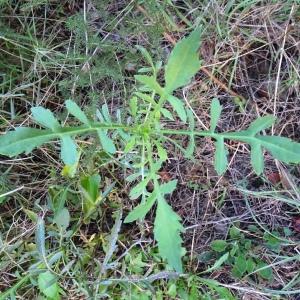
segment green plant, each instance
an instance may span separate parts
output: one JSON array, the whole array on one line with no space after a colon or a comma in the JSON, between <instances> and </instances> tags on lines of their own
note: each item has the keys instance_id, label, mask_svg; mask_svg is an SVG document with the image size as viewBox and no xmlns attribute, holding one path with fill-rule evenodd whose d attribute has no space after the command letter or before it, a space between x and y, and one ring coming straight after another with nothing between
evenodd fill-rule
<instances>
[{"instance_id":1,"label":"green plant","mask_svg":"<svg viewBox=\"0 0 300 300\"><path fill-rule=\"evenodd\" d=\"M182 151L187 158L193 157L195 145L198 137L208 137L214 139L216 148L214 165L218 174L222 174L227 168L227 150L224 140L236 140L249 144L251 148L251 162L256 174L262 173L264 166L263 149L267 150L277 159L287 163L300 163L300 145L284 137L263 135L259 133L274 124L275 120L274 116L266 116L258 118L245 131L220 133L216 130L222 107L217 99L212 99L210 129L203 131L196 129L193 111L185 106L184 102L173 95L176 90L187 85L200 68L201 63L198 56L198 50L200 42L201 29L198 28L176 45L171 54L164 69L164 84L160 83L161 64L153 62L149 53L143 48L139 47L150 68L143 68L135 78L141 84L129 102L128 111L130 115L128 119L128 113L117 111L115 118L109 112L108 106L104 104L101 109L96 111L96 116L88 117L73 100L66 100L67 112L83 124L76 126L62 126L54 116L51 111L42 107L32 107L32 119L46 129L19 127L0 138L0 154L10 156L14 156L24 153L29 153L35 148L47 142L58 139L61 141L61 158L65 165L70 168L77 164L79 156L78 144L75 140L76 136L96 133L104 150L111 155L115 154L117 148L129 157L127 161L129 166L136 171L126 179L131 182L137 182L130 191L130 198L135 199L141 198L141 203L126 217L125 222L132 222L138 219L143 219L156 202L156 214L154 226L154 236L157 241L160 254L176 272L183 272L181 258L184 252L180 235L184 230L180 218L166 201L166 195L170 194L175 190L177 183L175 179L164 184L158 175L162 165L168 158L166 143L172 143ZM166 127L163 118L174 120L176 115L172 112L176 112L183 125L187 124L188 128L182 129L170 129ZM176 138L185 136L189 138L188 148L184 148ZM93 195L93 206L99 202L99 195ZM147 187L151 181L154 188L150 193ZM89 216L88 211L92 206L84 208Z\"/></svg>"}]
</instances>

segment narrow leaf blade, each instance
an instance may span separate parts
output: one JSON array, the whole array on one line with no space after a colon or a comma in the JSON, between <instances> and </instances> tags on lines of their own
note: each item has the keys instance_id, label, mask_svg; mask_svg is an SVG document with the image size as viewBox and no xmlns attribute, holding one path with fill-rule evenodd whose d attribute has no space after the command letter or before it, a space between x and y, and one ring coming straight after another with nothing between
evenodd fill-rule
<instances>
[{"instance_id":1,"label":"narrow leaf blade","mask_svg":"<svg viewBox=\"0 0 300 300\"><path fill-rule=\"evenodd\" d=\"M276 119L274 116L270 115L266 116L257 118L254 122L251 123L247 131L254 135L267 128L268 128L273 125Z\"/></svg>"},{"instance_id":2,"label":"narrow leaf blade","mask_svg":"<svg viewBox=\"0 0 300 300\"><path fill-rule=\"evenodd\" d=\"M97 132L102 146L105 151L109 153L114 154L116 152L116 148L112 140L107 136L106 132L102 130L98 130Z\"/></svg>"},{"instance_id":3,"label":"narrow leaf blade","mask_svg":"<svg viewBox=\"0 0 300 300\"><path fill-rule=\"evenodd\" d=\"M251 146L251 164L256 174L259 175L263 172L264 166L264 159L262 149L260 143L252 143Z\"/></svg>"},{"instance_id":4,"label":"narrow leaf blade","mask_svg":"<svg viewBox=\"0 0 300 300\"><path fill-rule=\"evenodd\" d=\"M135 221L135 220L144 218L149 211L152 207L155 202L156 198L156 193L154 192L147 198L146 202L139 205L134 208L127 216L124 221L124 223L129 223Z\"/></svg>"},{"instance_id":5,"label":"narrow leaf blade","mask_svg":"<svg viewBox=\"0 0 300 300\"><path fill-rule=\"evenodd\" d=\"M185 108L183 102L179 99L178 98L171 95L169 95L167 101L168 99L168 101L176 112L181 120L181 121L185 123L187 121L187 117Z\"/></svg>"},{"instance_id":6,"label":"narrow leaf blade","mask_svg":"<svg viewBox=\"0 0 300 300\"><path fill-rule=\"evenodd\" d=\"M54 116L52 112L48 109L46 109L40 106L36 107L31 108L32 116L33 119L44 127L51 129L53 131L54 131L61 127L60 126L59 122L57 120Z\"/></svg>"},{"instance_id":7,"label":"narrow leaf blade","mask_svg":"<svg viewBox=\"0 0 300 300\"><path fill-rule=\"evenodd\" d=\"M81 109L75 102L71 100L68 100L65 102L66 106L66 107L69 113L75 117L84 124L87 125L89 125L89 121L85 114Z\"/></svg>"},{"instance_id":8,"label":"narrow leaf blade","mask_svg":"<svg viewBox=\"0 0 300 300\"><path fill-rule=\"evenodd\" d=\"M147 86L149 88L153 90L158 94L162 96L164 94L164 90L163 89L159 84L156 79L152 76L142 75L134 75L135 79L140 82Z\"/></svg>"},{"instance_id":9,"label":"narrow leaf blade","mask_svg":"<svg viewBox=\"0 0 300 300\"><path fill-rule=\"evenodd\" d=\"M75 164L78 156L77 147L76 143L75 142L72 138L71 136L62 136L61 139L61 158L64 163L64 164L69 165Z\"/></svg>"},{"instance_id":10,"label":"narrow leaf blade","mask_svg":"<svg viewBox=\"0 0 300 300\"><path fill-rule=\"evenodd\" d=\"M228 162L227 161L227 151L225 147L224 140L223 138L218 138L215 143L216 149L215 154L215 158L214 162L215 170L217 171L218 175L222 175L225 171L227 167Z\"/></svg>"},{"instance_id":11,"label":"narrow leaf blade","mask_svg":"<svg viewBox=\"0 0 300 300\"><path fill-rule=\"evenodd\" d=\"M213 133L214 132L217 126L217 123L220 118L221 113L222 109L222 105L221 107L219 100L216 98L215 97L212 101L211 106L211 114L210 129Z\"/></svg>"},{"instance_id":12,"label":"narrow leaf blade","mask_svg":"<svg viewBox=\"0 0 300 300\"><path fill-rule=\"evenodd\" d=\"M299 163L300 161L300 143L293 142L291 139L285 137L275 136L264 136L260 135L255 137L261 142L261 145L269 151L270 151L274 158L286 163Z\"/></svg>"}]
</instances>

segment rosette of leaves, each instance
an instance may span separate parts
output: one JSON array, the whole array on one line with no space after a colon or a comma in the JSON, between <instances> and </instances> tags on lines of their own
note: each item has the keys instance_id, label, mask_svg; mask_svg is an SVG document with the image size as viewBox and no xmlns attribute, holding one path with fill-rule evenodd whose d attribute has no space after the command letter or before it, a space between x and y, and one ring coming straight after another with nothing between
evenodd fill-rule
<instances>
[{"instance_id":1,"label":"rosette of leaves","mask_svg":"<svg viewBox=\"0 0 300 300\"><path fill-rule=\"evenodd\" d=\"M179 217L167 202L166 195L170 194L176 189L177 181L173 180L166 183L162 182L159 173L162 165L168 158L166 147L166 142L174 143L187 157L192 157L194 152L197 139L201 137L211 137L215 142L215 156L214 163L216 171L220 175L226 171L227 165L227 151L225 141L230 140L240 141L249 144L251 148L251 162L255 172L261 174L264 167L263 151L267 150L277 159L286 163L300 163L300 144L284 137L263 135L261 132L274 124L275 120L274 116L266 116L258 118L245 130L238 132L231 132L221 133L216 131L217 123L220 117L222 107L217 99L212 99L210 129L203 131L196 129L193 112L185 106L185 102L174 96L175 90L186 86L198 71L201 64L198 54L200 43L201 29L197 28L187 37L178 42L172 51L164 68L164 85L159 82L157 75L163 64L153 62L151 56L146 49L138 47L150 67L140 69L135 78L141 84L137 89L134 96L130 99L128 110L131 116L126 122L122 123L119 117L115 122L109 113L107 105L103 105L96 115L97 121L89 119L76 103L70 99L66 101L66 110L82 124L78 126L62 126L55 117L51 111L40 106L32 108L32 119L45 129L18 127L13 131L9 131L0 138L0 154L12 157L23 153L28 154L35 148L54 140L60 140L62 161L67 165L73 165L78 159L78 146L75 139L79 135L94 133L98 136L102 149L112 155L116 152L116 148L135 159L132 167L135 171L126 179L133 184L130 194L131 199L141 199L141 203L132 210L126 218L124 222L132 222L138 219L143 219L150 210L156 205L156 213L154 225L154 236L158 244L160 254L172 268L179 272L183 271L181 259L183 252L181 234L184 230ZM162 118L173 120L178 117L186 129L169 129L165 127ZM185 148L181 145L182 136L189 137L189 145ZM146 189L150 182L155 188L150 192Z\"/></svg>"}]
</instances>

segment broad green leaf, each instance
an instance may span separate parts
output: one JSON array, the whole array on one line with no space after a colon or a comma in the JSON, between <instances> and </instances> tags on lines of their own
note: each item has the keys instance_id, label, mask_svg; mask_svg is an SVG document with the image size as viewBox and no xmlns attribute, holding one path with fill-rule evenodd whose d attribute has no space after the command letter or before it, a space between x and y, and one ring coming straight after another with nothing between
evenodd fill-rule
<instances>
[{"instance_id":1,"label":"broad green leaf","mask_svg":"<svg viewBox=\"0 0 300 300\"><path fill-rule=\"evenodd\" d=\"M61 158L65 165L72 165L76 163L78 155L77 148L77 146L75 142L72 138L71 136L66 135L61 137Z\"/></svg>"},{"instance_id":2,"label":"broad green leaf","mask_svg":"<svg viewBox=\"0 0 300 300\"><path fill-rule=\"evenodd\" d=\"M59 286L57 282L57 278L54 274L49 271L45 271L45 272L39 274L38 279L38 286L40 291L49 299L54 300L58 300L60 299L59 290Z\"/></svg>"},{"instance_id":3,"label":"broad green leaf","mask_svg":"<svg viewBox=\"0 0 300 300\"><path fill-rule=\"evenodd\" d=\"M64 208L60 210L55 214L54 218L54 222L60 227L65 230L69 226L70 222L70 215L68 209L64 207Z\"/></svg>"},{"instance_id":4,"label":"broad green leaf","mask_svg":"<svg viewBox=\"0 0 300 300\"><path fill-rule=\"evenodd\" d=\"M42 130L33 128L19 127L15 131L11 131L0 137L0 154L5 155L12 157L25 152L26 154L32 152L33 149L54 138L55 137L50 130Z\"/></svg>"},{"instance_id":5,"label":"broad green leaf","mask_svg":"<svg viewBox=\"0 0 300 300\"><path fill-rule=\"evenodd\" d=\"M263 172L264 166L264 159L262 149L260 143L252 143L251 146L251 164L256 174L259 175Z\"/></svg>"},{"instance_id":6,"label":"broad green leaf","mask_svg":"<svg viewBox=\"0 0 300 300\"><path fill-rule=\"evenodd\" d=\"M214 240L211 244L211 246L212 250L213 250L217 252L222 252L227 248L228 244L225 240Z\"/></svg>"},{"instance_id":7,"label":"broad green leaf","mask_svg":"<svg viewBox=\"0 0 300 300\"><path fill-rule=\"evenodd\" d=\"M218 138L215 143L216 148L215 155L214 164L216 172L217 170L218 175L220 175L224 173L227 167L227 151L225 147L224 140L223 138Z\"/></svg>"},{"instance_id":8,"label":"broad green leaf","mask_svg":"<svg viewBox=\"0 0 300 300\"><path fill-rule=\"evenodd\" d=\"M75 102L71 100L68 100L65 102L68 112L79 120L86 125L89 125L89 121L85 114L81 109Z\"/></svg>"},{"instance_id":9,"label":"broad green leaf","mask_svg":"<svg viewBox=\"0 0 300 300\"><path fill-rule=\"evenodd\" d=\"M211 113L210 130L212 132L214 132L216 128L218 120L219 120L221 114L222 108L218 99L217 98L213 98L211 105Z\"/></svg>"},{"instance_id":10,"label":"broad green leaf","mask_svg":"<svg viewBox=\"0 0 300 300\"><path fill-rule=\"evenodd\" d=\"M134 75L135 79L140 82L147 86L149 88L153 90L159 95L161 96L164 95L164 91L162 87L161 87L157 81L153 76L141 75Z\"/></svg>"},{"instance_id":11,"label":"broad green leaf","mask_svg":"<svg viewBox=\"0 0 300 300\"><path fill-rule=\"evenodd\" d=\"M167 99L168 101L176 112L181 120L185 123L187 121L187 117L185 108L183 103L184 102L179 99L171 95L169 95Z\"/></svg>"},{"instance_id":12,"label":"broad green leaf","mask_svg":"<svg viewBox=\"0 0 300 300\"><path fill-rule=\"evenodd\" d=\"M261 277L267 280L271 280L273 277L273 273L272 268L268 266L269 265L262 261L259 261L258 265L257 266L258 271L259 269L258 273ZM260 269L262 270L259 270Z\"/></svg>"},{"instance_id":13,"label":"broad green leaf","mask_svg":"<svg viewBox=\"0 0 300 300\"><path fill-rule=\"evenodd\" d=\"M200 36L201 32L200 28L197 28L187 37L178 42L175 46L171 53L165 68L165 73L166 89L167 93L171 94L175 90L180 87L187 85L195 74L199 71L200 67L200 62L199 58L198 51L200 44Z\"/></svg>"},{"instance_id":14,"label":"broad green leaf","mask_svg":"<svg viewBox=\"0 0 300 300\"><path fill-rule=\"evenodd\" d=\"M145 216L152 207L155 202L156 198L156 194L154 191L146 200L146 202L139 205L134 208L127 216L124 221L124 223L129 223L135 221L135 220L144 218Z\"/></svg>"},{"instance_id":15,"label":"broad green leaf","mask_svg":"<svg viewBox=\"0 0 300 300\"><path fill-rule=\"evenodd\" d=\"M37 122L43 126L52 130L52 131L56 131L57 129L61 127L59 123L51 111L40 106L36 107L32 107L31 110L32 114L32 118Z\"/></svg>"},{"instance_id":16,"label":"broad green leaf","mask_svg":"<svg viewBox=\"0 0 300 300\"><path fill-rule=\"evenodd\" d=\"M261 145L269 151L270 151L274 158L286 163L299 163L300 161L300 143L293 142L291 139L285 137L275 136L265 136L260 135L255 137L261 142Z\"/></svg>"},{"instance_id":17,"label":"broad green leaf","mask_svg":"<svg viewBox=\"0 0 300 300\"><path fill-rule=\"evenodd\" d=\"M114 154L116 152L116 148L112 140L112 139L109 138L106 133L105 130L97 130L98 135L102 146L105 151L109 153Z\"/></svg>"},{"instance_id":18,"label":"broad green leaf","mask_svg":"<svg viewBox=\"0 0 300 300\"><path fill-rule=\"evenodd\" d=\"M273 125L276 119L274 116L270 115L266 116L257 118L254 122L252 122L247 130L248 131L253 135L254 135L267 128L268 128Z\"/></svg>"},{"instance_id":19,"label":"broad green leaf","mask_svg":"<svg viewBox=\"0 0 300 300\"><path fill-rule=\"evenodd\" d=\"M245 257L246 256L240 255L239 256L235 258L234 267L233 265L232 272L233 276L238 277L236 278L241 278L243 276L247 269L247 261Z\"/></svg>"},{"instance_id":20,"label":"broad green leaf","mask_svg":"<svg viewBox=\"0 0 300 300\"><path fill-rule=\"evenodd\" d=\"M183 227L180 222L180 218L172 209L162 197L158 199L158 204L156 212L156 216L154 226L154 234L155 238L158 243L159 252L163 259L166 259L169 265L177 271L177 272L182 273L182 266L181 257L183 253L182 240L179 234L183 231Z\"/></svg>"}]
</instances>

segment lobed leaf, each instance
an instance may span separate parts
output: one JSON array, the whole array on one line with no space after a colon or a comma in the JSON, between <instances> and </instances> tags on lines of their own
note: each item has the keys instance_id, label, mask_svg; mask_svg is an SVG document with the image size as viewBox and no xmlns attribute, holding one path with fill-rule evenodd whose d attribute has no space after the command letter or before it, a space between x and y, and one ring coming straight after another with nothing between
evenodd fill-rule
<instances>
[{"instance_id":1,"label":"lobed leaf","mask_svg":"<svg viewBox=\"0 0 300 300\"><path fill-rule=\"evenodd\" d=\"M15 131L11 131L0 137L0 154L5 155L12 157L25 152L26 154L32 152L33 149L54 138L53 133L49 130L42 130L33 128L19 127Z\"/></svg>"},{"instance_id":2,"label":"lobed leaf","mask_svg":"<svg viewBox=\"0 0 300 300\"><path fill-rule=\"evenodd\" d=\"M182 240L179 234L183 231L183 227L180 222L180 218L172 209L161 196L158 200L158 204L156 212L156 216L154 226L154 235L156 240L158 244L159 251L162 258L167 260L168 264L178 272L182 274L182 266L181 257L183 253Z\"/></svg>"},{"instance_id":3,"label":"lobed leaf","mask_svg":"<svg viewBox=\"0 0 300 300\"><path fill-rule=\"evenodd\" d=\"M38 107L33 107L31 108L32 116L33 119L44 127L51 129L53 131L55 131L60 128L60 125L56 118L54 116L52 112L48 109L46 109L40 106L36 106Z\"/></svg>"},{"instance_id":4,"label":"lobed leaf","mask_svg":"<svg viewBox=\"0 0 300 300\"><path fill-rule=\"evenodd\" d=\"M71 100L68 100L65 102L66 106L66 107L69 113L75 117L84 124L87 125L89 125L89 121L85 114L81 109L75 102Z\"/></svg>"},{"instance_id":5,"label":"lobed leaf","mask_svg":"<svg viewBox=\"0 0 300 300\"><path fill-rule=\"evenodd\" d=\"M200 61L198 55L198 51L200 44L200 39L201 29L197 28L187 37L178 42L175 46L171 53L165 68L165 75L166 89L167 93L171 94L175 90L180 87L184 86L189 83L192 77L199 71L200 67Z\"/></svg>"}]
</instances>

